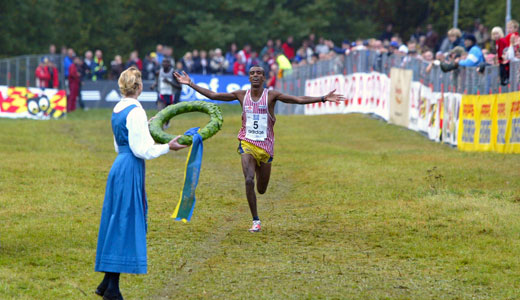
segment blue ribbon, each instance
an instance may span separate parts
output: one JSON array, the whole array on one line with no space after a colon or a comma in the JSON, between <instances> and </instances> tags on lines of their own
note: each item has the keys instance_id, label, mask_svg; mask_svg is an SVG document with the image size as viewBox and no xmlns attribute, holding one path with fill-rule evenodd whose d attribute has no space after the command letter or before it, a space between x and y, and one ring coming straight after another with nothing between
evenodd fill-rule
<instances>
[{"instance_id":1,"label":"blue ribbon","mask_svg":"<svg viewBox=\"0 0 520 300\"><path fill-rule=\"evenodd\" d=\"M194 127L185 132L185 135L192 136L193 140L188 157L187 158L184 182L184 186L181 192L179 203L178 203L172 216L177 221L187 222L191 220L196 201L195 195L195 191L198 184L203 153L203 147L202 138L198 132L200 127Z\"/></svg>"}]
</instances>

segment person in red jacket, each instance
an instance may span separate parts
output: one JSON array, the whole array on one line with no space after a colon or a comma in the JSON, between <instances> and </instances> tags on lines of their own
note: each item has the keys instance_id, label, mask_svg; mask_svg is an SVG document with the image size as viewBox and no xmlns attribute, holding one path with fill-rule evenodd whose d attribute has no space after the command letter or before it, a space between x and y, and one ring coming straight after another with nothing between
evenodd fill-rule
<instances>
[{"instance_id":1,"label":"person in red jacket","mask_svg":"<svg viewBox=\"0 0 520 300\"><path fill-rule=\"evenodd\" d=\"M36 69L35 72L36 82L36 86L42 89L48 88L50 79L51 79L50 74L47 68L48 60L46 57L44 59L43 57L39 65Z\"/></svg>"},{"instance_id":2,"label":"person in red jacket","mask_svg":"<svg viewBox=\"0 0 520 300\"><path fill-rule=\"evenodd\" d=\"M295 55L295 49L293 43L293 37L291 36L290 35L287 39L287 40L282 46L283 51L286 57L291 61L294 59Z\"/></svg>"},{"instance_id":3,"label":"person in red jacket","mask_svg":"<svg viewBox=\"0 0 520 300\"><path fill-rule=\"evenodd\" d=\"M236 75L246 75L245 72L245 64L242 56L237 54L237 58L234 64L233 69L233 74Z\"/></svg>"},{"instance_id":4,"label":"person in red jacket","mask_svg":"<svg viewBox=\"0 0 520 300\"><path fill-rule=\"evenodd\" d=\"M78 57L74 57L74 63L69 66L69 73L68 77L69 85L69 94L67 97L67 112L75 111L76 107L76 103L80 90L80 85L81 75L79 71L82 63L81 59Z\"/></svg>"},{"instance_id":5,"label":"person in red jacket","mask_svg":"<svg viewBox=\"0 0 520 300\"><path fill-rule=\"evenodd\" d=\"M49 62L46 68L49 73L49 88L51 87L55 89L57 89L59 86L59 75L58 70L55 65L52 61L49 61Z\"/></svg>"}]
</instances>

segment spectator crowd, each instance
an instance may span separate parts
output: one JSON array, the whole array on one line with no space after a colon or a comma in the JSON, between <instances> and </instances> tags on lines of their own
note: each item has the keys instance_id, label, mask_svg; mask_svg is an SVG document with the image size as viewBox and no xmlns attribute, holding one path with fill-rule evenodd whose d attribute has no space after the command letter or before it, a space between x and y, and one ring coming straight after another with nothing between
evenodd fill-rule
<instances>
[{"instance_id":1,"label":"spectator crowd","mask_svg":"<svg viewBox=\"0 0 520 300\"><path fill-rule=\"evenodd\" d=\"M82 57L76 55L74 49L62 47L64 74L71 98L75 99L78 95L82 81L106 79L117 80L122 71L132 66L141 70L144 80L156 80L164 60L169 60L175 71L184 71L192 74L247 75L247 70L253 66L260 66L265 70L268 88L274 88L277 79L286 71L296 67L314 64L319 61L333 58L339 55L346 55L354 51L365 50L375 51L379 55L399 55L407 59L414 58L422 60L430 64L428 68L438 64L444 72L455 70L460 66L475 67L481 72L487 65L500 65L500 84L507 85L509 78L509 61L520 61L520 38L518 34L519 24L513 20L507 23L505 32L501 27L495 27L490 31L476 19L473 27L463 33L457 28L451 28L442 39L430 23L425 30L418 26L406 43L393 29L393 25L389 24L378 38L351 41L345 39L339 45L322 37L316 38L315 34L311 34L297 45L292 36L283 39L269 39L261 49L254 49L247 43L240 48L234 43L225 51L219 48L213 49L194 49L175 59L173 47L157 45L154 52L147 53L142 60L137 51L132 51L124 63L122 55L116 55L108 65L105 61L102 50L86 51ZM50 57L57 52L55 46L51 45L49 51L51 55L43 58L35 72L37 86L43 88L59 86L59 78L56 64Z\"/></svg>"}]
</instances>

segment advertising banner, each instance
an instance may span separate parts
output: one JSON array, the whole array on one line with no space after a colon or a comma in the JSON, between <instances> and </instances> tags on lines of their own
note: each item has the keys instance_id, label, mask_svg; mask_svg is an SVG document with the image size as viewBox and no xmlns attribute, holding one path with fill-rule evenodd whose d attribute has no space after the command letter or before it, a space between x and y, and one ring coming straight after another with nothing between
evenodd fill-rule
<instances>
[{"instance_id":1,"label":"advertising banner","mask_svg":"<svg viewBox=\"0 0 520 300\"><path fill-rule=\"evenodd\" d=\"M86 107L93 108L112 108L121 98L120 92L118 86L117 81L103 80L98 81L86 81L82 82L81 97ZM247 76L215 75L189 75L193 82L203 87L216 92L231 92L242 89L250 89L250 84ZM158 93L151 88L155 81L143 81L143 91L139 98L139 100L145 109L156 108L156 102L158 98ZM209 100L188 86L183 85L181 93L181 101L190 101L203 100L219 104L224 102L220 101ZM231 104L238 104L238 100L231 102L225 102Z\"/></svg>"},{"instance_id":2,"label":"advertising banner","mask_svg":"<svg viewBox=\"0 0 520 300\"><path fill-rule=\"evenodd\" d=\"M507 130L506 134L506 138L505 153L520 153L520 92L512 92L514 93L509 93L507 98L510 103L510 112Z\"/></svg>"},{"instance_id":3,"label":"advertising banner","mask_svg":"<svg viewBox=\"0 0 520 300\"><path fill-rule=\"evenodd\" d=\"M415 131L419 131L419 120L420 112L421 82L412 82L410 87L409 106L409 119L408 128Z\"/></svg>"},{"instance_id":4,"label":"advertising banner","mask_svg":"<svg viewBox=\"0 0 520 300\"><path fill-rule=\"evenodd\" d=\"M428 131L429 119L429 114L428 114L430 99L434 98L433 97L433 93L431 88L421 84L420 86L419 99L418 110L419 108L418 127L418 131L425 133L429 132Z\"/></svg>"},{"instance_id":5,"label":"advertising banner","mask_svg":"<svg viewBox=\"0 0 520 300\"><path fill-rule=\"evenodd\" d=\"M314 103L305 105L304 111L307 115L347 113L368 113L377 115L386 120L388 119L388 93L390 84L388 76L375 72L371 73L358 73L345 76L341 75L326 76L305 81L305 96L320 97L335 89L337 93L344 95L346 97L346 101L338 103L324 102L326 103Z\"/></svg>"},{"instance_id":6,"label":"advertising banner","mask_svg":"<svg viewBox=\"0 0 520 300\"><path fill-rule=\"evenodd\" d=\"M25 118L45 120L48 119L55 119L63 117L66 113L66 95L64 90L18 87L0 86L0 117L7 118Z\"/></svg>"},{"instance_id":7,"label":"advertising banner","mask_svg":"<svg viewBox=\"0 0 520 300\"><path fill-rule=\"evenodd\" d=\"M441 125L440 113L442 105L442 94L437 92L432 92L434 93L430 93L430 97L428 100L427 112L428 124L428 135L429 139L435 141L439 142L441 135Z\"/></svg>"},{"instance_id":8,"label":"advertising banner","mask_svg":"<svg viewBox=\"0 0 520 300\"><path fill-rule=\"evenodd\" d=\"M459 119L459 127L461 131L458 141L458 148L462 150L471 151L492 151L494 148L496 137L492 136L493 109L494 109L496 99L496 95L463 95L461 105L462 110Z\"/></svg>"},{"instance_id":9,"label":"advertising banner","mask_svg":"<svg viewBox=\"0 0 520 300\"><path fill-rule=\"evenodd\" d=\"M249 76L220 75L190 75L190 77L195 84L215 92L222 93L230 93L240 89L245 90L250 89ZM220 104L218 103L238 104L239 101L229 102L210 100L200 94L191 88L185 85L183 85L181 96L181 101L192 101L205 100L210 102Z\"/></svg>"},{"instance_id":10,"label":"advertising banner","mask_svg":"<svg viewBox=\"0 0 520 300\"><path fill-rule=\"evenodd\" d=\"M506 147L509 143L510 137L510 131L507 130L511 127L511 117L512 100L512 92L507 94L501 94L497 95L497 103L493 110L493 121L492 131L494 132L494 136L496 136L495 145L495 149L497 152L506 153Z\"/></svg>"},{"instance_id":11,"label":"advertising banner","mask_svg":"<svg viewBox=\"0 0 520 300\"><path fill-rule=\"evenodd\" d=\"M443 114L444 116L443 120L442 133L442 142L455 146L457 145L457 135L459 112L461 98L462 94L449 93L445 93L443 98L444 104Z\"/></svg>"},{"instance_id":12,"label":"advertising banner","mask_svg":"<svg viewBox=\"0 0 520 300\"><path fill-rule=\"evenodd\" d=\"M408 127L409 119L409 104L410 90L412 75L413 74L412 70L407 70L395 68L392 68L390 78L391 85L390 90L390 112L389 121L390 123L406 127Z\"/></svg>"}]
</instances>

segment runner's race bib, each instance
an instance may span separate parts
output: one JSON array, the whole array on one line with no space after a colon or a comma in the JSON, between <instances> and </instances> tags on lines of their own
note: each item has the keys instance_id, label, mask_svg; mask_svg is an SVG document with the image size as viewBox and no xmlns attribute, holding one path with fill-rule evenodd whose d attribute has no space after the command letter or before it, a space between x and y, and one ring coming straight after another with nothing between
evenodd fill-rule
<instances>
[{"instance_id":1,"label":"runner's race bib","mask_svg":"<svg viewBox=\"0 0 520 300\"><path fill-rule=\"evenodd\" d=\"M264 141L267 137L267 114L260 114L248 113L246 121L246 138L251 140L258 141Z\"/></svg>"}]
</instances>

